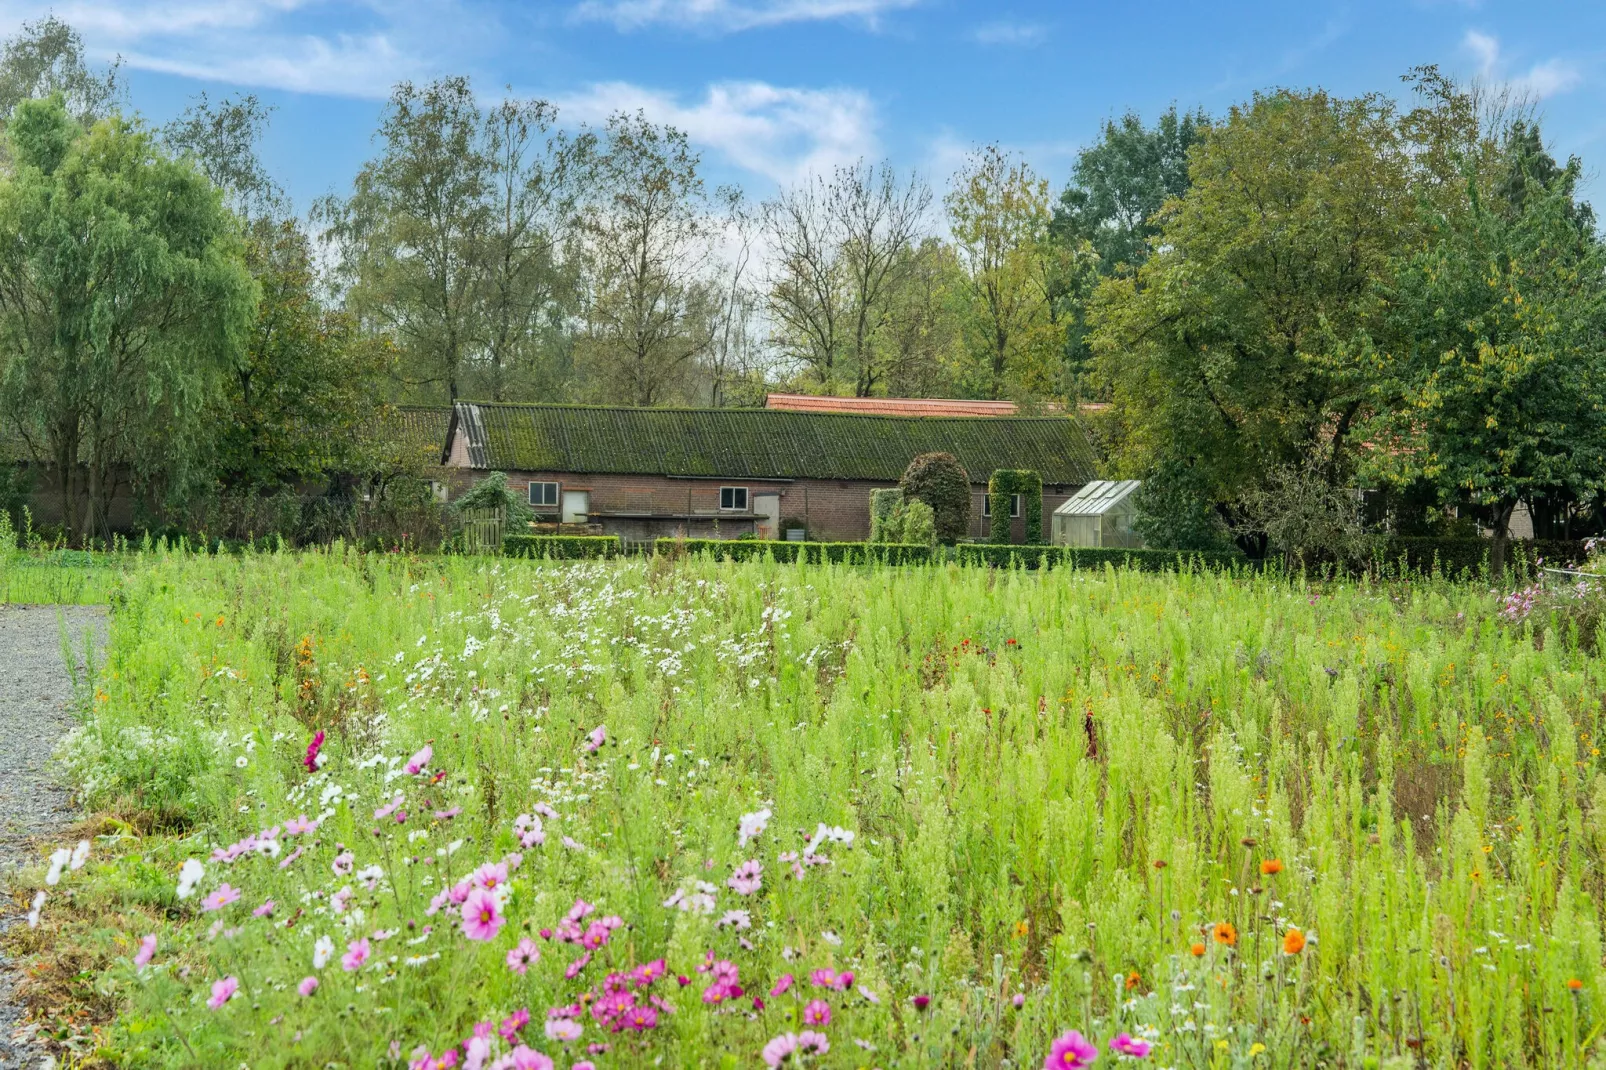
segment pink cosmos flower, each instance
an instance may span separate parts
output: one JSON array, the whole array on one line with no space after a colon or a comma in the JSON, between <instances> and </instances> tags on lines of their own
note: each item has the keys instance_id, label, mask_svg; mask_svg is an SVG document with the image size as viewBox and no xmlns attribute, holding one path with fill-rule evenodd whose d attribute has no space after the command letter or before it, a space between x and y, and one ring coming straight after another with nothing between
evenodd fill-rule
<instances>
[{"instance_id":1,"label":"pink cosmos flower","mask_svg":"<svg viewBox=\"0 0 1606 1070\"><path fill-rule=\"evenodd\" d=\"M458 1051L454 1048L450 1048L444 1051L438 1056L434 1056L426 1049L421 1046L413 1051L414 1059L409 1065L409 1070L450 1070L458 1065Z\"/></svg>"},{"instance_id":2,"label":"pink cosmos flower","mask_svg":"<svg viewBox=\"0 0 1606 1070\"><path fill-rule=\"evenodd\" d=\"M278 868L282 870L286 869L304 854L306 849L302 845L298 847L278 863Z\"/></svg>"},{"instance_id":3,"label":"pink cosmos flower","mask_svg":"<svg viewBox=\"0 0 1606 1070\"><path fill-rule=\"evenodd\" d=\"M355 892L348 885L343 887L330 897L330 907L337 914L343 914Z\"/></svg>"},{"instance_id":4,"label":"pink cosmos flower","mask_svg":"<svg viewBox=\"0 0 1606 1070\"><path fill-rule=\"evenodd\" d=\"M761 886L762 864L756 860L751 860L741 864L733 873L732 877L727 880L726 885L741 895L751 895L759 891Z\"/></svg>"},{"instance_id":5,"label":"pink cosmos flower","mask_svg":"<svg viewBox=\"0 0 1606 1070\"><path fill-rule=\"evenodd\" d=\"M530 965L540 958L539 947L526 936L513 948L509 950L506 956L506 963L509 969L521 976L525 976Z\"/></svg>"},{"instance_id":6,"label":"pink cosmos flower","mask_svg":"<svg viewBox=\"0 0 1606 1070\"><path fill-rule=\"evenodd\" d=\"M222 883L219 888L201 901L202 910L208 912L218 910L236 901L241 897L241 893L226 883Z\"/></svg>"},{"instance_id":7,"label":"pink cosmos flower","mask_svg":"<svg viewBox=\"0 0 1606 1070\"><path fill-rule=\"evenodd\" d=\"M208 1008L215 1010L219 1009L232 999L238 990L239 983L237 978L231 975L213 983L211 987L211 995L207 1002Z\"/></svg>"},{"instance_id":8,"label":"pink cosmos flower","mask_svg":"<svg viewBox=\"0 0 1606 1070\"><path fill-rule=\"evenodd\" d=\"M1109 1044L1110 1050L1116 1054L1129 1056L1139 1059L1146 1058L1150 1053L1153 1047L1146 1041L1133 1037L1129 1034L1123 1032L1111 1040Z\"/></svg>"},{"instance_id":9,"label":"pink cosmos flower","mask_svg":"<svg viewBox=\"0 0 1606 1070\"><path fill-rule=\"evenodd\" d=\"M571 1070L596 1070L595 1064L587 1059L573 1064Z\"/></svg>"},{"instance_id":10,"label":"pink cosmos flower","mask_svg":"<svg viewBox=\"0 0 1606 1070\"><path fill-rule=\"evenodd\" d=\"M506 1058L507 1064L514 1070L554 1070L554 1064L552 1059L540 1052L520 1043Z\"/></svg>"},{"instance_id":11,"label":"pink cosmos flower","mask_svg":"<svg viewBox=\"0 0 1606 1070\"><path fill-rule=\"evenodd\" d=\"M286 822L284 826L284 834L296 836L313 832L318 828L319 822L307 818L304 813Z\"/></svg>"},{"instance_id":12,"label":"pink cosmos flower","mask_svg":"<svg viewBox=\"0 0 1606 1070\"><path fill-rule=\"evenodd\" d=\"M152 962L157 946L157 937L154 933L145 935L141 940L139 949L133 958L133 964L140 969Z\"/></svg>"},{"instance_id":13,"label":"pink cosmos flower","mask_svg":"<svg viewBox=\"0 0 1606 1070\"><path fill-rule=\"evenodd\" d=\"M854 974L850 971L845 971L839 975L829 968L821 968L813 971L810 975L810 981L813 986L828 988L844 991L848 990L852 985Z\"/></svg>"},{"instance_id":14,"label":"pink cosmos flower","mask_svg":"<svg viewBox=\"0 0 1606 1070\"><path fill-rule=\"evenodd\" d=\"M461 807L455 807L434 811L432 816L437 820L446 821L453 819L461 813Z\"/></svg>"},{"instance_id":15,"label":"pink cosmos flower","mask_svg":"<svg viewBox=\"0 0 1606 1070\"><path fill-rule=\"evenodd\" d=\"M426 772L433 755L432 745L426 744L410 758L405 767L405 772L409 775L417 775Z\"/></svg>"},{"instance_id":16,"label":"pink cosmos flower","mask_svg":"<svg viewBox=\"0 0 1606 1070\"><path fill-rule=\"evenodd\" d=\"M631 975L636 985L641 988L646 988L665 975L667 969L665 960L661 958L644 964L637 966Z\"/></svg>"},{"instance_id":17,"label":"pink cosmos flower","mask_svg":"<svg viewBox=\"0 0 1606 1070\"><path fill-rule=\"evenodd\" d=\"M268 899L252 911L254 917L266 917L272 915L276 905L274 900Z\"/></svg>"},{"instance_id":18,"label":"pink cosmos flower","mask_svg":"<svg viewBox=\"0 0 1606 1070\"><path fill-rule=\"evenodd\" d=\"M798 1037L791 1033L785 1033L771 1039L764 1047L761 1052L761 1057L768 1067L776 1068L788 1061L798 1048Z\"/></svg>"},{"instance_id":19,"label":"pink cosmos flower","mask_svg":"<svg viewBox=\"0 0 1606 1070\"><path fill-rule=\"evenodd\" d=\"M824 1027L830 1025L831 1015L831 1007L823 1000L816 999L806 1005L803 1012L803 1023L807 1025Z\"/></svg>"},{"instance_id":20,"label":"pink cosmos flower","mask_svg":"<svg viewBox=\"0 0 1606 1070\"><path fill-rule=\"evenodd\" d=\"M548 1039L565 1043L577 1039L582 1035L583 1027L577 1022L567 1018L549 1018L545 1025L545 1033Z\"/></svg>"},{"instance_id":21,"label":"pink cosmos flower","mask_svg":"<svg viewBox=\"0 0 1606 1070\"><path fill-rule=\"evenodd\" d=\"M1077 1030L1070 1030L1063 1034L1052 1042L1051 1049L1043 1064L1044 1070L1083 1070L1094 1062L1098 1055L1098 1049Z\"/></svg>"},{"instance_id":22,"label":"pink cosmos flower","mask_svg":"<svg viewBox=\"0 0 1606 1070\"><path fill-rule=\"evenodd\" d=\"M786 973L780 977L770 991L771 998L777 998L786 992L794 984L794 978L792 974Z\"/></svg>"},{"instance_id":23,"label":"pink cosmos flower","mask_svg":"<svg viewBox=\"0 0 1606 1070\"><path fill-rule=\"evenodd\" d=\"M502 1021L497 1030L499 1035L510 1044L522 1028L528 1024L530 1017L528 1010L521 1008L512 1015Z\"/></svg>"},{"instance_id":24,"label":"pink cosmos flower","mask_svg":"<svg viewBox=\"0 0 1606 1070\"><path fill-rule=\"evenodd\" d=\"M606 731L605 726L599 726L588 734L584 747L588 753L595 753L606 743Z\"/></svg>"},{"instance_id":25,"label":"pink cosmos flower","mask_svg":"<svg viewBox=\"0 0 1606 1070\"><path fill-rule=\"evenodd\" d=\"M567 966L564 975L566 980L571 980L579 974L589 963L592 957L591 952L587 951Z\"/></svg>"},{"instance_id":26,"label":"pink cosmos flower","mask_svg":"<svg viewBox=\"0 0 1606 1070\"><path fill-rule=\"evenodd\" d=\"M508 881L508 867L502 863L485 863L474 871L469 878L470 886L493 890Z\"/></svg>"},{"instance_id":27,"label":"pink cosmos flower","mask_svg":"<svg viewBox=\"0 0 1606 1070\"><path fill-rule=\"evenodd\" d=\"M302 997L310 997L320 985L319 979L315 976L309 975L300 982L297 989L299 993Z\"/></svg>"},{"instance_id":28,"label":"pink cosmos flower","mask_svg":"<svg viewBox=\"0 0 1606 1070\"><path fill-rule=\"evenodd\" d=\"M309 774L317 771L319 754L326 737L322 729L316 731L307 748L303 763Z\"/></svg>"},{"instance_id":29,"label":"pink cosmos flower","mask_svg":"<svg viewBox=\"0 0 1606 1070\"><path fill-rule=\"evenodd\" d=\"M332 871L340 877L351 873L354 867L354 854L349 851L343 851L332 861Z\"/></svg>"},{"instance_id":30,"label":"pink cosmos flower","mask_svg":"<svg viewBox=\"0 0 1606 1070\"><path fill-rule=\"evenodd\" d=\"M485 889L477 888L470 891L460 910L463 934L469 939L479 941L488 941L495 938L506 919L500 912L495 896Z\"/></svg>"},{"instance_id":31,"label":"pink cosmos flower","mask_svg":"<svg viewBox=\"0 0 1606 1070\"><path fill-rule=\"evenodd\" d=\"M358 940L349 942L347 950L341 960L343 969L348 972L357 971L367 960L371 954L371 943L366 937Z\"/></svg>"},{"instance_id":32,"label":"pink cosmos flower","mask_svg":"<svg viewBox=\"0 0 1606 1070\"><path fill-rule=\"evenodd\" d=\"M797 1050L804 1055L818 1055L827 1053L830 1048L828 1039L824 1034L806 1030L798 1034L797 1041Z\"/></svg>"}]
</instances>

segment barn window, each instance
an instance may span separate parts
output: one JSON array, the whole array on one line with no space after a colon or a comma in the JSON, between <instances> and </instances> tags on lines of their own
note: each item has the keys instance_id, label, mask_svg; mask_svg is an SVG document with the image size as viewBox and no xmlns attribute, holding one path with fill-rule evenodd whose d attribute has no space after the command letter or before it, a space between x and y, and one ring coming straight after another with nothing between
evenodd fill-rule
<instances>
[{"instance_id":1,"label":"barn window","mask_svg":"<svg viewBox=\"0 0 1606 1070\"><path fill-rule=\"evenodd\" d=\"M1017 518L1021 516L1022 502L1022 495L1012 493L1010 501L1010 510L1009 514L1011 518ZM991 495L985 494L982 497L982 516L988 519L991 515Z\"/></svg>"},{"instance_id":2,"label":"barn window","mask_svg":"<svg viewBox=\"0 0 1606 1070\"><path fill-rule=\"evenodd\" d=\"M559 500L559 482L532 482L529 486L529 502L531 506L538 508L557 508Z\"/></svg>"},{"instance_id":3,"label":"barn window","mask_svg":"<svg viewBox=\"0 0 1606 1070\"><path fill-rule=\"evenodd\" d=\"M749 498L748 487L720 487L720 510L725 511L747 512L749 507Z\"/></svg>"}]
</instances>

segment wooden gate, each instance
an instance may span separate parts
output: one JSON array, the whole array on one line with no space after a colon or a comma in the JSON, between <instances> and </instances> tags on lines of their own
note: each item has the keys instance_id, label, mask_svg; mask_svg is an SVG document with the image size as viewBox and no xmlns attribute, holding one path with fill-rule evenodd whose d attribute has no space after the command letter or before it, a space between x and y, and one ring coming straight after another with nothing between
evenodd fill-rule
<instances>
[{"instance_id":1,"label":"wooden gate","mask_svg":"<svg viewBox=\"0 0 1606 1070\"><path fill-rule=\"evenodd\" d=\"M500 554L502 547L506 524L505 510L499 509L470 510L464 513L462 519L462 533L465 552L479 554Z\"/></svg>"}]
</instances>

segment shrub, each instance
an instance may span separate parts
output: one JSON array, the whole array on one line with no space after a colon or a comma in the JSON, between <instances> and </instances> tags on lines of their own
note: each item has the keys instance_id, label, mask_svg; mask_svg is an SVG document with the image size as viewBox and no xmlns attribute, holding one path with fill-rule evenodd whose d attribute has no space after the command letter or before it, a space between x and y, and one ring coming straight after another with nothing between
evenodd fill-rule
<instances>
[{"instance_id":1,"label":"shrub","mask_svg":"<svg viewBox=\"0 0 1606 1070\"><path fill-rule=\"evenodd\" d=\"M1482 574L1488 567L1491 541L1485 538L1393 537L1388 540L1381 551L1384 567L1400 567L1409 572L1427 574L1436 570L1447 577ZM1587 557L1583 540L1512 540L1508 547L1507 566L1519 575L1525 575L1535 563L1559 567L1580 563Z\"/></svg>"},{"instance_id":2,"label":"shrub","mask_svg":"<svg viewBox=\"0 0 1606 1070\"><path fill-rule=\"evenodd\" d=\"M1147 549L1008 545L1004 544L962 544L956 548L956 559L960 564L1026 568L1061 567L1099 569L1106 564L1148 572L1172 571L1185 567L1216 569L1229 568L1247 562L1240 553L1223 551L1186 551Z\"/></svg>"},{"instance_id":3,"label":"shrub","mask_svg":"<svg viewBox=\"0 0 1606 1070\"><path fill-rule=\"evenodd\" d=\"M952 454L937 452L918 455L912 460L905 472L900 484L905 500L917 499L926 503L933 510L937 540L945 543L954 543L965 536L969 528L971 501L969 476Z\"/></svg>"},{"instance_id":4,"label":"shrub","mask_svg":"<svg viewBox=\"0 0 1606 1070\"><path fill-rule=\"evenodd\" d=\"M511 535L504 536L503 551L506 556L570 560L608 558L621 555L623 547L619 536Z\"/></svg>"},{"instance_id":5,"label":"shrub","mask_svg":"<svg viewBox=\"0 0 1606 1070\"><path fill-rule=\"evenodd\" d=\"M459 516L472 510L489 509L502 509L508 531L520 532L535 519L535 513L526 500L508 487L506 474L502 472L493 472L480 480L471 488L453 502L451 508Z\"/></svg>"},{"instance_id":6,"label":"shrub","mask_svg":"<svg viewBox=\"0 0 1606 1070\"><path fill-rule=\"evenodd\" d=\"M923 501L916 499L905 504L901 511L901 529L897 541L906 544L928 546L935 546L937 541L934 511Z\"/></svg>"},{"instance_id":7,"label":"shrub","mask_svg":"<svg viewBox=\"0 0 1606 1070\"><path fill-rule=\"evenodd\" d=\"M900 517L904 501L903 492L900 488L878 488L870 491L870 521L871 525L870 542L887 543L900 541L901 522Z\"/></svg>"},{"instance_id":8,"label":"shrub","mask_svg":"<svg viewBox=\"0 0 1606 1070\"><path fill-rule=\"evenodd\" d=\"M1181 461L1164 461L1145 477L1134 498L1137 513L1132 526L1148 546L1203 551L1222 551L1230 549L1232 542L1227 528L1213 501L1205 480L1191 465Z\"/></svg>"},{"instance_id":9,"label":"shrub","mask_svg":"<svg viewBox=\"0 0 1606 1070\"><path fill-rule=\"evenodd\" d=\"M1000 469L995 471L989 481L990 531L993 544L1007 544L1012 542L1010 508L1011 497L1018 494L1021 498L1021 512L1024 523L1024 541L1028 544L1042 543L1042 478L1035 470L1018 470Z\"/></svg>"}]
</instances>

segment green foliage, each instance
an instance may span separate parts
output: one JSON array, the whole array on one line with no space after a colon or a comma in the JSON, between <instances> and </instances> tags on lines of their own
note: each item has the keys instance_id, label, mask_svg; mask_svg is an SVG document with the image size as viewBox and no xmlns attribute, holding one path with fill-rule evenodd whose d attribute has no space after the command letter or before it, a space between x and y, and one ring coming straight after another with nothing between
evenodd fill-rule
<instances>
[{"instance_id":1,"label":"green foliage","mask_svg":"<svg viewBox=\"0 0 1606 1070\"><path fill-rule=\"evenodd\" d=\"M623 552L622 540L617 536L583 536L510 534L504 537L503 550L504 556L559 560L586 560L615 557Z\"/></svg>"},{"instance_id":2,"label":"green foliage","mask_svg":"<svg viewBox=\"0 0 1606 1070\"><path fill-rule=\"evenodd\" d=\"M1121 548L967 543L954 547L955 559L959 564L1030 568L1057 567L1100 569L1106 565L1146 572L1157 572L1191 568L1228 569L1245 564L1244 556L1236 552L1220 551L1189 551Z\"/></svg>"},{"instance_id":3,"label":"green foliage","mask_svg":"<svg viewBox=\"0 0 1606 1070\"><path fill-rule=\"evenodd\" d=\"M507 531L520 535L527 525L535 520L535 514L525 497L508 487L506 472L492 472L476 482L474 486L454 500L451 506L454 512L461 516L476 510L501 510L505 518Z\"/></svg>"},{"instance_id":4,"label":"green foliage","mask_svg":"<svg viewBox=\"0 0 1606 1070\"><path fill-rule=\"evenodd\" d=\"M70 118L59 97L19 104L7 129L14 167L0 186L0 325L8 358L0 391L0 408L59 479L68 529L77 539L105 534L108 505L122 473L132 473L135 491L159 499L187 488L213 451L203 418L226 373L242 359L257 290L243 264L236 229L213 186L190 166L164 157L147 130L118 118L103 119L86 131Z\"/></svg>"},{"instance_id":5,"label":"green foliage","mask_svg":"<svg viewBox=\"0 0 1606 1070\"><path fill-rule=\"evenodd\" d=\"M878 488L870 491L870 542L885 543L902 541L899 535L901 528L900 518L903 505L903 491L899 488Z\"/></svg>"},{"instance_id":6,"label":"green foliage","mask_svg":"<svg viewBox=\"0 0 1606 1070\"><path fill-rule=\"evenodd\" d=\"M1423 575L1438 573L1451 578L1463 577L1476 578L1489 575L1492 540L1487 538L1419 537L1391 537L1386 540L1378 551L1386 567L1402 567L1412 574ZM1513 540L1510 549L1513 567L1520 573L1530 574L1541 564L1546 567L1570 567L1586 561L1587 554L1583 540Z\"/></svg>"},{"instance_id":7,"label":"green foliage","mask_svg":"<svg viewBox=\"0 0 1606 1070\"><path fill-rule=\"evenodd\" d=\"M928 563L934 559L934 548L926 545L860 543L792 542L776 540L662 539L655 542L655 555L672 557L683 554L705 554L718 559L737 561L757 561L769 559L779 562L906 565Z\"/></svg>"},{"instance_id":8,"label":"green foliage","mask_svg":"<svg viewBox=\"0 0 1606 1070\"><path fill-rule=\"evenodd\" d=\"M1147 128L1139 115L1129 111L1118 120L1106 120L1099 141L1079 151L1070 182L1055 208L1052 229L1056 237L1071 244L1087 240L1096 252L1101 274L1132 273L1149 255L1150 244L1160 232L1159 213L1168 200L1183 196L1189 188L1188 151L1208 134L1210 120L1202 110L1181 113L1174 104Z\"/></svg>"},{"instance_id":9,"label":"green foliage","mask_svg":"<svg viewBox=\"0 0 1606 1070\"><path fill-rule=\"evenodd\" d=\"M938 541L945 543L956 542L967 534L970 522L971 498L969 478L965 470L952 454L936 452L917 455L909 464L899 484L906 501L918 499L930 506L933 511Z\"/></svg>"},{"instance_id":10,"label":"green foliage","mask_svg":"<svg viewBox=\"0 0 1606 1070\"><path fill-rule=\"evenodd\" d=\"M1007 544L1012 542L1011 498L1015 495L1020 495L1025 543L1029 545L1042 543L1042 480L1040 474L1032 470L997 469L990 478L988 486L990 521L990 534L993 544Z\"/></svg>"},{"instance_id":11,"label":"green foliage","mask_svg":"<svg viewBox=\"0 0 1606 1070\"><path fill-rule=\"evenodd\" d=\"M1143 481L1135 496L1136 515L1132 526L1150 548L1214 551L1227 549L1231 544L1229 532L1212 499L1212 491L1193 466L1176 459L1168 459L1160 463Z\"/></svg>"},{"instance_id":12,"label":"green foliage","mask_svg":"<svg viewBox=\"0 0 1606 1070\"><path fill-rule=\"evenodd\" d=\"M1263 537L1272 551L1282 554L1291 567L1313 567L1323 562L1345 566L1369 559L1375 540L1363 529L1360 493L1352 486L1334 485L1322 462L1308 459L1304 463L1274 466L1263 481L1248 489L1239 499L1243 534Z\"/></svg>"},{"instance_id":13,"label":"green foliage","mask_svg":"<svg viewBox=\"0 0 1606 1070\"><path fill-rule=\"evenodd\" d=\"M901 523L898 541L907 544L935 547L937 543L935 514L927 503L917 498L904 504L900 511L899 519Z\"/></svg>"}]
</instances>

